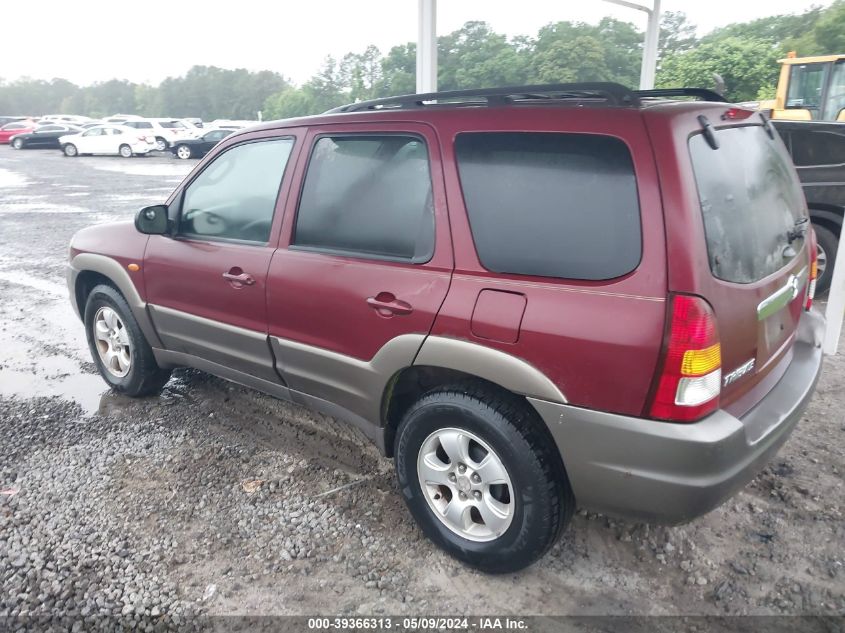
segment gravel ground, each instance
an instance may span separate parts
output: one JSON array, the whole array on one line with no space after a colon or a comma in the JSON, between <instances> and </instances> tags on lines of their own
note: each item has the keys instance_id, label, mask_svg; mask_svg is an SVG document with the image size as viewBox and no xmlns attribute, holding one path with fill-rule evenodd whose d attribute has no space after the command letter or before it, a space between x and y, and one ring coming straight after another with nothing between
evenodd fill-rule
<instances>
[{"instance_id":1,"label":"gravel ground","mask_svg":"<svg viewBox=\"0 0 845 633\"><path fill-rule=\"evenodd\" d=\"M845 455L845 356L827 359L819 388L802 423L774 461L728 504L687 525L671 528L620 521L580 511L562 540L539 563L516 575L484 576L457 563L425 541L401 502L390 463L354 431L325 417L195 371L177 371L161 395L136 401L109 393L90 362L82 328L68 304L62 271L70 237L79 227L131 216L139 206L161 202L193 164L165 157L65 159L56 151L15 151L3 145L0 149L0 450L0 617L57 614L78 618L105 615L189 621L197 614L662 614L845 614L845 523L843 519Z\"/></svg>"}]
</instances>

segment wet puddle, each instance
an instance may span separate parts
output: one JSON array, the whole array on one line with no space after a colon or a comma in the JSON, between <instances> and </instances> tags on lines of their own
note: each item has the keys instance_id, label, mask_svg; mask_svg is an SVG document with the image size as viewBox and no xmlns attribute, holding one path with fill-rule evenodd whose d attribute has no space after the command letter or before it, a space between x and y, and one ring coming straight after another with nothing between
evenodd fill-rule
<instances>
[{"instance_id":1,"label":"wet puddle","mask_svg":"<svg viewBox=\"0 0 845 633\"><path fill-rule=\"evenodd\" d=\"M101 408L104 394L110 390L99 375L78 373L57 378L46 378L35 373L28 373L11 370L0 369L0 394L4 397L15 397L25 399L56 396L78 403L87 415L97 413Z\"/></svg>"},{"instance_id":2,"label":"wet puddle","mask_svg":"<svg viewBox=\"0 0 845 633\"><path fill-rule=\"evenodd\" d=\"M10 289L3 293L4 304L1 309L0 346L2 357L0 361L0 396L26 399L56 396L78 403L87 415L100 411L102 396L109 389L99 375L83 371L83 366L89 362L90 356L82 325L67 301L67 287L57 282L18 273L0 272L0 281L24 290Z\"/></svg>"},{"instance_id":3,"label":"wet puddle","mask_svg":"<svg viewBox=\"0 0 845 633\"><path fill-rule=\"evenodd\" d=\"M21 174L11 170L0 168L0 189L19 188L23 188L29 184L29 180Z\"/></svg>"},{"instance_id":4,"label":"wet puddle","mask_svg":"<svg viewBox=\"0 0 845 633\"><path fill-rule=\"evenodd\" d=\"M71 205L63 205L47 203L17 202L13 202L9 204L0 204L0 214L77 214L90 212L90 209Z\"/></svg>"},{"instance_id":5,"label":"wet puddle","mask_svg":"<svg viewBox=\"0 0 845 633\"><path fill-rule=\"evenodd\" d=\"M190 172L194 165L192 164L174 163L172 164L133 162L109 162L103 161L91 166L98 170L116 172L130 175L145 176L185 176Z\"/></svg>"}]
</instances>

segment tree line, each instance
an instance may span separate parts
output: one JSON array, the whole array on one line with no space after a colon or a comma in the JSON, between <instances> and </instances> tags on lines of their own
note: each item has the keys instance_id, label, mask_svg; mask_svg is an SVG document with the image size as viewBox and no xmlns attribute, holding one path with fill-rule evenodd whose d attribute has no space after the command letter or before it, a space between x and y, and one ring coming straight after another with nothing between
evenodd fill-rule
<instances>
[{"instance_id":1,"label":"tree line","mask_svg":"<svg viewBox=\"0 0 845 633\"><path fill-rule=\"evenodd\" d=\"M415 92L415 43L393 46L385 55L373 45L358 53L349 53L338 59L328 57L314 76L299 87L277 72L195 66L182 77L169 77L156 86L115 79L82 87L63 79L39 80L25 78L13 81L0 81L0 114L72 113L100 117L118 112L160 116L197 116L209 121L216 118L256 119L260 110L265 119L315 114L347 102ZM443 90L525 84L591 81L613 81L636 88L638 81L644 35L631 23L606 17L596 24L564 21L544 25L535 36L508 37L492 30L485 22L474 21L438 38L438 87ZM716 75L723 79L726 97L736 102L773 97L779 70L777 60L793 49L800 55L845 53L845 0L837 0L828 8L814 7L800 14L772 16L726 26L700 37L683 12L666 12L661 19L657 86L692 86L715 87Z\"/></svg>"}]
</instances>

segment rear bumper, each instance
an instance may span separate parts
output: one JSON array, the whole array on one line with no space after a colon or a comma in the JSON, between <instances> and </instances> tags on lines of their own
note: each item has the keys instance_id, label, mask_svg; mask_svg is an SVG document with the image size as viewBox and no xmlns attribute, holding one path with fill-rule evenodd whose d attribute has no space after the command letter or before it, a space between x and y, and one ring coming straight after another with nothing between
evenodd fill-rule
<instances>
[{"instance_id":1,"label":"rear bumper","mask_svg":"<svg viewBox=\"0 0 845 633\"><path fill-rule=\"evenodd\" d=\"M733 494L755 476L785 441L802 416L813 394L821 369L824 320L818 312L804 314L792 352L793 358L783 377L761 401L741 419L721 410L694 424L673 424L594 411L528 398L547 423L562 456L579 506L609 514L663 523L682 523L708 512Z\"/></svg>"}]
</instances>

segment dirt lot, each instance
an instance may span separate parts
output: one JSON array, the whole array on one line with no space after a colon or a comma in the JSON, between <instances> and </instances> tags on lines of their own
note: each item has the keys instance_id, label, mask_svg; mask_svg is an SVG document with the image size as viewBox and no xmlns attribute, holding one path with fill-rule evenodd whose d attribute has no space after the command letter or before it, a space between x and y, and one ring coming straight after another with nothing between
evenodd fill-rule
<instances>
[{"instance_id":1,"label":"dirt lot","mask_svg":"<svg viewBox=\"0 0 845 633\"><path fill-rule=\"evenodd\" d=\"M767 469L725 506L688 525L671 528L631 523L580 512L563 538L543 560L521 574L491 577L467 569L430 545L411 521L397 491L391 464L355 432L324 417L194 371L178 371L161 396L134 401L108 392L89 359L82 329L67 300L62 271L70 236L89 224L130 218L138 207L162 201L194 164L165 157L64 159L57 151L16 151L0 145L0 492L0 616L51 613L85 616L100 614L166 614L184 619L196 614L485 614L845 614L845 489L845 355L827 360L816 397L794 435ZM259 481L257 492L245 492L245 481Z\"/></svg>"}]
</instances>

